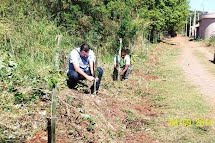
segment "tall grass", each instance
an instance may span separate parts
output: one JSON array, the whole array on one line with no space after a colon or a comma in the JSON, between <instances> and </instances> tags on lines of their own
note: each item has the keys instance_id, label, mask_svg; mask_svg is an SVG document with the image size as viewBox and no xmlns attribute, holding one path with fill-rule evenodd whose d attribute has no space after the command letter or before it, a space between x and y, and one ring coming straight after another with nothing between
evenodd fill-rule
<instances>
[{"instance_id":1,"label":"tall grass","mask_svg":"<svg viewBox=\"0 0 215 143\"><path fill-rule=\"evenodd\" d=\"M29 18L21 20L16 21L12 21L5 18L0 20L0 40L1 52L6 53L7 56L1 57L1 58L6 65L9 61L13 61L17 64L17 68L13 72L14 76L16 74L20 77L27 77L26 84L29 84L31 80L35 77L43 78L49 74L52 69L54 65L54 53L56 45L56 35L62 34L63 38L60 48L58 51L60 53L65 53L61 55L61 57L67 55L72 46L73 48L75 43L75 38L69 35L65 32L61 33L60 27L57 27L55 23L51 22L46 19L37 20ZM25 84L25 82L22 83ZM64 70L66 69L61 69Z\"/></svg>"}]
</instances>

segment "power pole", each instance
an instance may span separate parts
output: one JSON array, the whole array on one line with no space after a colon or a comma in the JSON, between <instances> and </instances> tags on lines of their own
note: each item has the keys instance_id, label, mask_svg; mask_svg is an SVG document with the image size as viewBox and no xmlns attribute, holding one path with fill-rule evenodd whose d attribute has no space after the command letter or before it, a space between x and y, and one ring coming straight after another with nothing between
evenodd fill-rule
<instances>
[{"instance_id":1,"label":"power pole","mask_svg":"<svg viewBox=\"0 0 215 143\"><path fill-rule=\"evenodd\" d=\"M189 33L189 37L191 37L192 23L191 25L192 18L190 16L190 24Z\"/></svg>"},{"instance_id":2,"label":"power pole","mask_svg":"<svg viewBox=\"0 0 215 143\"><path fill-rule=\"evenodd\" d=\"M196 10L194 11L193 24L193 36L195 40L196 37Z\"/></svg>"},{"instance_id":3,"label":"power pole","mask_svg":"<svg viewBox=\"0 0 215 143\"><path fill-rule=\"evenodd\" d=\"M196 14L199 16L197 16L198 22L199 24L200 17L200 13Z\"/></svg>"}]
</instances>

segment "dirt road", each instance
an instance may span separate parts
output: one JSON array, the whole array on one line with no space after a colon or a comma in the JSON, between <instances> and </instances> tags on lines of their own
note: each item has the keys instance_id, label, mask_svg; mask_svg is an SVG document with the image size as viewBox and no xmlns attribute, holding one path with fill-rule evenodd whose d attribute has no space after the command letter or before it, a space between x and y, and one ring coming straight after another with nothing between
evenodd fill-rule
<instances>
[{"instance_id":1,"label":"dirt road","mask_svg":"<svg viewBox=\"0 0 215 143\"><path fill-rule=\"evenodd\" d=\"M215 76L213 76L211 72L209 72L208 68L205 67L202 60L203 60L208 63L207 65L213 67L211 66L215 66L210 60L213 60L213 53L208 52L207 47L204 46L201 42L197 42L189 41L189 39L187 38L182 37L178 37L173 39L173 42L176 42L180 48L182 48L180 57L178 62L182 68L185 74L186 78L192 82L193 84L194 85L198 87L200 91L203 95L208 97L208 99L215 103ZM200 58L197 56L195 54L196 51L202 54L204 58Z\"/></svg>"}]
</instances>

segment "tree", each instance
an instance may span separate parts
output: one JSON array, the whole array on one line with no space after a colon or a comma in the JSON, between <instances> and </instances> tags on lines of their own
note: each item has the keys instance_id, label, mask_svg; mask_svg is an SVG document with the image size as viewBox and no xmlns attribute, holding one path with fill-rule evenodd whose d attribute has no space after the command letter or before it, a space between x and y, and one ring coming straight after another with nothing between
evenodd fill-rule
<instances>
[{"instance_id":1,"label":"tree","mask_svg":"<svg viewBox=\"0 0 215 143\"><path fill-rule=\"evenodd\" d=\"M188 17L189 9L188 11L189 7L188 0L167 0L169 1L164 1L166 7L164 7L164 11L163 12L166 16L165 22L165 26L163 30L169 31L167 32L172 36L174 36L176 32L177 31L182 28L183 25L184 27L184 23L186 20L187 15Z\"/></svg>"}]
</instances>

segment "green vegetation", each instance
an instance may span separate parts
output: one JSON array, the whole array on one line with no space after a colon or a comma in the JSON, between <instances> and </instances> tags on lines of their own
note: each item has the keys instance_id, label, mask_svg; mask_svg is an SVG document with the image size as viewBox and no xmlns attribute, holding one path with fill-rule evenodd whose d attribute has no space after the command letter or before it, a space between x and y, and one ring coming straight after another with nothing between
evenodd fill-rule
<instances>
[{"instance_id":1,"label":"green vegetation","mask_svg":"<svg viewBox=\"0 0 215 143\"><path fill-rule=\"evenodd\" d=\"M69 1L49 0L44 2L42 1L34 1L22 0L18 2L11 0L4 0L1 2L0 13L0 46L2 47L0 51L1 56L0 59L0 76L2 79L2 84L7 84L3 87L7 90L17 90L17 86L23 86L37 88L48 89L52 83L59 81L61 76L54 71L55 52L59 52L60 71L65 71L67 56L72 47L77 46L82 41L86 41L94 47L100 48L100 53L106 55L113 53L117 50L119 44L118 39L119 37L123 38L123 45L133 49L137 43L137 37L153 37L155 34L164 30L177 31L183 23L188 10L188 1L184 0L179 3L176 0L166 1L161 0L157 1L150 1L146 0L142 1L138 0L127 1L119 0L103 1L99 0L95 1L88 0L80 1ZM56 45L56 35L63 35L60 49L55 49ZM104 55L102 59L107 59Z\"/></svg>"},{"instance_id":2,"label":"green vegetation","mask_svg":"<svg viewBox=\"0 0 215 143\"><path fill-rule=\"evenodd\" d=\"M70 50L84 41L88 42L93 48L99 48L99 55L104 63L109 63L119 46L118 38L123 38L123 46L128 46L132 51L137 51L139 58L135 52L133 57L134 63L142 63L146 61L148 48L142 45L141 52L133 48L139 47L143 40L146 42L155 40L155 35L163 31L167 31L171 34L180 29L188 12L188 0L181 0L180 3L176 0L132 0L128 1L122 0L49 0L44 1L40 0L21 0L17 1L11 0L1 0L0 11L0 89L1 94L0 97L1 102L0 105L0 141L18 139L25 139L44 127L44 123L29 123L30 119L41 122L45 120L42 114L38 116L38 111L44 110L47 111L47 117L50 113L50 90L57 82L59 85L59 89L63 89L65 85L65 73L68 55ZM130 93L139 95L140 98L149 95L141 90L142 85L141 83ZM87 120L89 123L87 130L94 132L96 125L94 120ZM143 122L136 119L138 118L129 118L134 115L129 113L127 120L132 123L137 121L138 125ZM56 38L57 35L62 35L62 40L60 45L60 49L55 48L57 43ZM55 69L54 65L56 58L56 53L58 53L59 65L59 70ZM103 78L109 83L111 79L107 76ZM106 64L104 67L109 71L111 66ZM103 88L109 88L110 84L104 84ZM159 100L164 99L160 96ZM41 100L46 103L40 103ZM116 91L109 91L114 93Z\"/></svg>"}]
</instances>

